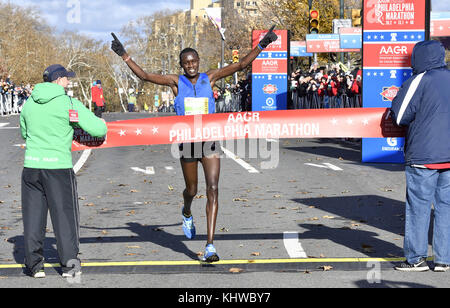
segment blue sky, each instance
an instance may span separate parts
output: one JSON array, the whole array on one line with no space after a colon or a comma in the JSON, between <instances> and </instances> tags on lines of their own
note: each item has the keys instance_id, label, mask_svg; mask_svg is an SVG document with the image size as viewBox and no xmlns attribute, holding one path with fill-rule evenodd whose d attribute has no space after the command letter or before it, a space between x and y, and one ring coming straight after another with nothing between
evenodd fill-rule
<instances>
[{"instance_id":1,"label":"blue sky","mask_svg":"<svg viewBox=\"0 0 450 308\"><path fill-rule=\"evenodd\" d=\"M24 6L28 7L33 6L40 10L42 19L46 21L50 26L55 27L57 31L61 30L71 30L105 41L111 39L110 32L119 32L122 27L130 21L142 16L148 16L155 12L167 9L174 10L187 10L190 6L190 0L128 0L126 1L120 0L22 0L14 0L14 5Z\"/></svg>"}]
</instances>

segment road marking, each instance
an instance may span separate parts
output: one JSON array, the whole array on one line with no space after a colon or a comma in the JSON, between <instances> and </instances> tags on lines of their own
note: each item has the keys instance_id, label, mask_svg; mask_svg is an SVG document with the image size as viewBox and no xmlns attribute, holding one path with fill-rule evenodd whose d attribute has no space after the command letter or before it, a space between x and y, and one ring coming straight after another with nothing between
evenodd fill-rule
<instances>
[{"instance_id":1,"label":"road marking","mask_svg":"<svg viewBox=\"0 0 450 308\"><path fill-rule=\"evenodd\" d=\"M378 262L400 262L405 261L405 258L300 258L298 259L266 259L244 260L221 260L212 264L217 265L226 265L249 264L253 264L296 263L342 263L353 262L357 263ZM146 261L100 262L81 263L81 267L106 267L129 266L162 266L160 265L169 266L192 265L202 265L206 263L199 260L193 260L189 261ZM0 269L6 269L23 268L26 266L22 264L5 264L0 265ZM59 268L62 266L58 263L50 264L46 263L43 267L50 268ZM432 258L427 258L427 260L432 261Z\"/></svg>"},{"instance_id":2,"label":"road marking","mask_svg":"<svg viewBox=\"0 0 450 308\"><path fill-rule=\"evenodd\" d=\"M0 127L4 127L10 124L8 123L0 123Z\"/></svg>"},{"instance_id":3,"label":"road marking","mask_svg":"<svg viewBox=\"0 0 450 308\"><path fill-rule=\"evenodd\" d=\"M309 163L305 163L305 165L321 168L332 169L330 170L338 171L342 171L344 170L336 166L329 163L325 163L322 165Z\"/></svg>"},{"instance_id":4,"label":"road marking","mask_svg":"<svg viewBox=\"0 0 450 308\"><path fill-rule=\"evenodd\" d=\"M143 173L149 175L154 175L155 173L154 167L152 166L148 167L147 166L145 170L141 168L137 167L132 167L130 168L134 171Z\"/></svg>"},{"instance_id":5,"label":"road marking","mask_svg":"<svg viewBox=\"0 0 450 308\"><path fill-rule=\"evenodd\" d=\"M291 258L307 258L307 256L299 240L299 236L298 232L284 232L283 237L283 242L286 249L288 253Z\"/></svg>"},{"instance_id":6,"label":"road marking","mask_svg":"<svg viewBox=\"0 0 450 308\"><path fill-rule=\"evenodd\" d=\"M90 149L86 149L88 150L84 150L80 158L73 168L73 169L76 175L78 172L83 166L89 157L90 155L92 150Z\"/></svg>"},{"instance_id":7,"label":"road marking","mask_svg":"<svg viewBox=\"0 0 450 308\"><path fill-rule=\"evenodd\" d=\"M278 143L279 141L275 139L269 139L271 138L265 140L268 142L271 142Z\"/></svg>"},{"instance_id":8,"label":"road marking","mask_svg":"<svg viewBox=\"0 0 450 308\"><path fill-rule=\"evenodd\" d=\"M233 153L222 146L221 148L226 155L240 165L250 173L260 173L259 171L241 159Z\"/></svg>"},{"instance_id":9,"label":"road marking","mask_svg":"<svg viewBox=\"0 0 450 308\"><path fill-rule=\"evenodd\" d=\"M14 146L14 147L18 147L25 148L26 146L26 144L17 144L15 145Z\"/></svg>"},{"instance_id":10,"label":"road marking","mask_svg":"<svg viewBox=\"0 0 450 308\"><path fill-rule=\"evenodd\" d=\"M170 166L166 166L165 169L168 170L174 170L174 167Z\"/></svg>"},{"instance_id":11,"label":"road marking","mask_svg":"<svg viewBox=\"0 0 450 308\"><path fill-rule=\"evenodd\" d=\"M342 171L344 170L336 166L329 163L325 163L323 164L333 170L338 171Z\"/></svg>"}]
</instances>

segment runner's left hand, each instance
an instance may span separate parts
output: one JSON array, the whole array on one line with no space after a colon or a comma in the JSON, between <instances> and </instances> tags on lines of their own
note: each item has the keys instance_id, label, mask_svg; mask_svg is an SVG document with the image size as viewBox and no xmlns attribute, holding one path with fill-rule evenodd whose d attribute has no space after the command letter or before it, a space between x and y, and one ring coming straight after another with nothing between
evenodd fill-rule
<instances>
[{"instance_id":1,"label":"runner's left hand","mask_svg":"<svg viewBox=\"0 0 450 308\"><path fill-rule=\"evenodd\" d=\"M273 25L269 31L259 43L260 46L264 49L273 42L277 40L278 38L278 37L273 31L276 25Z\"/></svg>"}]
</instances>

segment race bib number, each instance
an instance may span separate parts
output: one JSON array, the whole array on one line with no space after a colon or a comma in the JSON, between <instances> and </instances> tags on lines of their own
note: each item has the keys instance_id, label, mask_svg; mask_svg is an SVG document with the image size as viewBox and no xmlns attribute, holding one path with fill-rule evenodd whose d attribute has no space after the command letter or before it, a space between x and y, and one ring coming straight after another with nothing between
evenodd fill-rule
<instances>
[{"instance_id":1,"label":"race bib number","mask_svg":"<svg viewBox=\"0 0 450 308\"><path fill-rule=\"evenodd\" d=\"M188 97L184 99L185 109L185 115L196 115L207 114L209 113L208 106L208 98L204 97L199 98L195 97Z\"/></svg>"}]
</instances>

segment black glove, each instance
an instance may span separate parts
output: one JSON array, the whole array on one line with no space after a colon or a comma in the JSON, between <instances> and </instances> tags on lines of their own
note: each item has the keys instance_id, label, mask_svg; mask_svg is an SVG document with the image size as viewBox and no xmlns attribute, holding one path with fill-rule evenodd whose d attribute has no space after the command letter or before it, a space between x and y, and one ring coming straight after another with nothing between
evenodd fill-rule
<instances>
[{"instance_id":1,"label":"black glove","mask_svg":"<svg viewBox=\"0 0 450 308\"><path fill-rule=\"evenodd\" d=\"M117 55L122 56L126 53L126 52L122 44L114 33L111 33L114 39L112 42L111 48Z\"/></svg>"},{"instance_id":2,"label":"black glove","mask_svg":"<svg viewBox=\"0 0 450 308\"><path fill-rule=\"evenodd\" d=\"M273 31L275 27L275 25L273 25L269 31L259 43L260 46L264 49L273 42L277 40L278 38L278 37Z\"/></svg>"}]
</instances>

